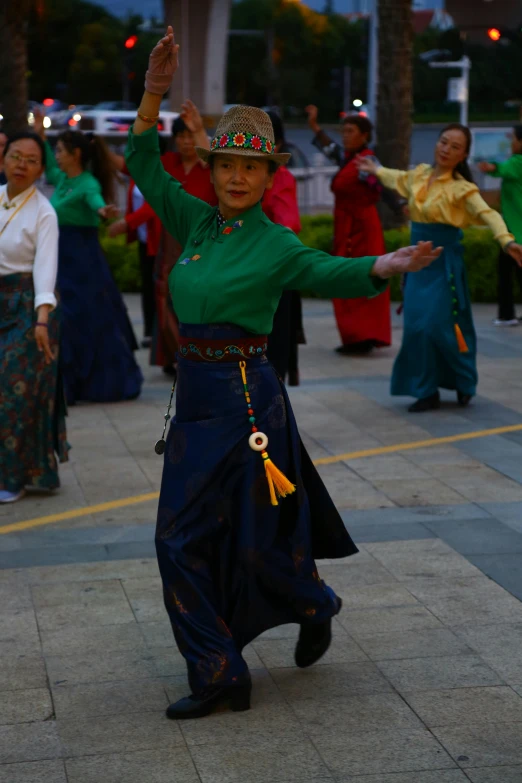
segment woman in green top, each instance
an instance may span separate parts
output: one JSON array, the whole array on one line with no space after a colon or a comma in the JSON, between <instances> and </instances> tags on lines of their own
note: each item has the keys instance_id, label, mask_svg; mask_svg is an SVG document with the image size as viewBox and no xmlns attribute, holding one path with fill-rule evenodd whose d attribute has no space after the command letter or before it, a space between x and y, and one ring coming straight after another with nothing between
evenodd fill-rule
<instances>
[{"instance_id":1,"label":"woman in green top","mask_svg":"<svg viewBox=\"0 0 522 783\"><path fill-rule=\"evenodd\" d=\"M502 213L509 230L514 236L517 243L522 244L522 125L518 125L513 128L511 146L513 155L506 161L501 163L485 162L478 165L481 171L495 177L502 178L501 197L501 203ZM499 256L498 283L498 302L499 306L498 317L494 322L496 326L517 326L519 322L515 315L513 285L513 269L515 269L520 290L522 291L522 268L514 262L513 258L501 249Z\"/></svg>"},{"instance_id":2,"label":"woman in green top","mask_svg":"<svg viewBox=\"0 0 522 783\"><path fill-rule=\"evenodd\" d=\"M60 362L68 404L78 401L109 402L136 398L140 393L143 377L132 352L138 348L133 330L121 295L115 283L99 242L98 231L101 221L118 214L117 208L112 205L114 170L103 139L90 134L68 130L58 136L55 154L46 141L46 179L56 187L50 201L57 213L60 230L57 286L60 295L62 320ZM43 137L43 122L39 114L36 119L36 128Z\"/></svg>"},{"instance_id":3,"label":"woman in green top","mask_svg":"<svg viewBox=\"0 0 522 783\"><path fill-rule=\"evenodd\" d=\"M175 418L166 441L157 443L158 452L166 451L157 525L156 544L166 606L178 645L187 662L191 696L168 707L167 716L176 719L202 717L221 703L229 703L235 711L250 708L251 680L241 650L264 630L285 623L299 623L301 629L295 655L298 667L310 666L326 652L331 638L331 619L341 609L341 599L319 578L313 558L343 557L357 550L301 442L285 388L266 358L266 340L282 291L309 288L329 296L374 296L385 289L385 279L396 272L415 271L429 264L440 252L427 243L379 258L345 259L304 247L292 231L271 222L263 213L260 203L276 169L290 156L274 153L273 123L262 110L242 106L229 110L221 120L209 151L198 147L198 155L209 162L220 207L216 209L189 195L162 167L155 124L163 96L178 65L172 27L151 54L144 97L128 142L126 158L131 175L165 226L184 248L170 278L174 307L181 323Z\"/></svg>"}]
</instances>

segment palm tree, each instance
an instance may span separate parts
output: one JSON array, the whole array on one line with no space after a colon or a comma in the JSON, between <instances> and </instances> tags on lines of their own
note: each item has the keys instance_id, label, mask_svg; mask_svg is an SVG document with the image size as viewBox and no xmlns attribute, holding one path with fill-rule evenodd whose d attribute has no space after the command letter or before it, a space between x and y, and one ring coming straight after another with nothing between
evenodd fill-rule
<instances>
[{"instance_id":1,"label":"palm tree","mask_svg":"<svg viewBox=\"0 0 522 783\"><path fill-rule=\"evenodd\" d=\"M412 0L378 0L379 50L379 80L377 102L378 106L377 127L378 155L384 166L406 170L409 167L413 104L413 41L414 37Z\"/></svg>"},{"instance_id":2,"label":"palm tree","mask_svg":"<svg viewBox=\"0 0 522 783\"><path fill-rule=\"evenodd\" d=\"M34 0L1 0L0 5L0 98L1 106L0 111L4 116L3 126L7 133L11 133L23 129L27 126L27 104L28 100L27 87L28 68L27 49L27 28L29 13Z\"/></svg>"}]
</instances>

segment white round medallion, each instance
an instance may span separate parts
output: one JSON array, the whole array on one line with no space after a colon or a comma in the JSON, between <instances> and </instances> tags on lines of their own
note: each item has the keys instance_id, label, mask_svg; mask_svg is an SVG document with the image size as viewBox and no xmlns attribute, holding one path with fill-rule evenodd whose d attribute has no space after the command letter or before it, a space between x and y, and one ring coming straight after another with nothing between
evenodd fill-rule
<instances>
[{"instance_id":1,"label":"white round medallion","mask_svg":"<svg viewBox=\"0 0 522 783\"><path fill-rule=\"evenodd\" d=\"M250 448L256 451L260 452L266 450L268 443L268 437L264 433L260 432L253 432L249 439L249 444Z\"/></svg>"}]
</instances>

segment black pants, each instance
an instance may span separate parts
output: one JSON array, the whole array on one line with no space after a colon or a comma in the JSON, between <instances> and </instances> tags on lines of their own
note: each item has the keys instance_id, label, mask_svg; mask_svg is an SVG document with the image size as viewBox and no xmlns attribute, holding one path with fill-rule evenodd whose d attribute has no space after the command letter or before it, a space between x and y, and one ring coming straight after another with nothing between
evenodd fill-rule
<instances>
[{"instance_id":1,"label":"black pants","mask_svg":"<svg viewBox=\"0 0 522 783\"><path fill-rule=\"evenodd\" d=\"M144 337L151 337L153 333L155 313L154 278L154 267L155 257L147 255L147 244L139 241L139 252L141 279L141 292L142 308L144 324Z\"/></svg>"},{"instance_id":2,"label":"black pants","mask_svg":"<svg viewBox=\"0 0 522 783\"><path fill-rule=\"evenodd\" d=\"M502 320L511 320L515 318L513 269L515 270L519 288L522 293L522 269L516 263L513 258L503 251L500 251L499 258L498 281L498 306L499 304L498 318Z\"/></svg>"}]
</instances>

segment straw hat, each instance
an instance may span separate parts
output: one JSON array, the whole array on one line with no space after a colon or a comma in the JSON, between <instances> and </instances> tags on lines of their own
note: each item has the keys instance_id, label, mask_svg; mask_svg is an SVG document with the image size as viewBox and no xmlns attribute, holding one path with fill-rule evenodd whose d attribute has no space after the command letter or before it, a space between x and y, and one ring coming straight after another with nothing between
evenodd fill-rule
<instances>
[{"instance_id":1,"label":"straw hat","mask_svg":"<svg viewBox=\"0 0 522 783\"><path fill-rule=\"evenodd\" d=\"M272 123L267 113L258 108L240 105L232 108L223 115L217 127L215 135L211 142L210 150L196 146L197 155L204 161L208 163L210 156L218 153L239 154L273 162L279 165L286 164L292 155L288 153L274 153L275 144L274 133Z\"/></svg>"}]
</instances>

